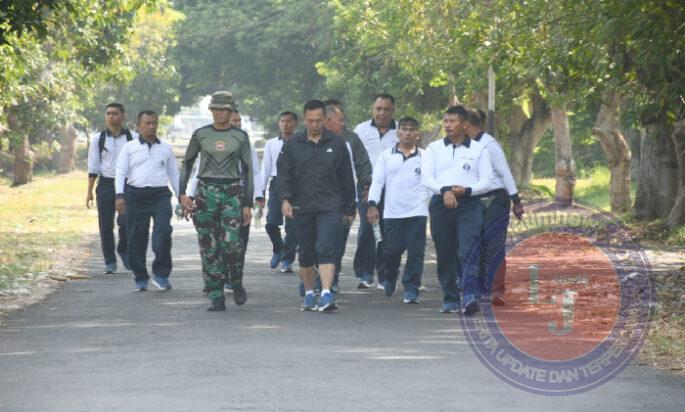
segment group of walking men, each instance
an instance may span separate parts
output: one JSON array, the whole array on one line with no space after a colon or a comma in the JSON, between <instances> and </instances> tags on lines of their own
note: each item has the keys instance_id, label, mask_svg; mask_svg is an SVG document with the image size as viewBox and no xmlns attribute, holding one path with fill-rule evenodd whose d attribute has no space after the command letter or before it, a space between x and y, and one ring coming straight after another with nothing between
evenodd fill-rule
<instances>
[{"instance_id":1,"label":"group of walking men","mask_svg":"<svg viewBox=\"0 0 685 412\"><path fill-rule=\"evenodd\" d=\"M92 200L92 188L98 175L97 198L103 254L107 273L116 273L113 232L115 207L119 214L119 253L125 266L134 273L136 290L146 290L149 278L145 265L150 217L154 220L152 239L154 255L152 282L160 289L170 289L171 253L171 187L178 196L183 217L192 218L198 234L205 291L210 299L209 311L225 311L225 292L231 290L235 304L245 304L248 295L242 283L245 254L254 203L267 208L266 230L274 248L269 267L291 273L296 254L299 262L301 310L326 312L337 308L335 299L347 237L358 210L360 220L354 266L359 288L379 287L389 297L396 291L402 254L407 253L402 280L405 303L419 303L428 217L437 255L437 273L443 294L442 313L475 314L483 297L503 306L506 232L512 202L514 214L520 218L523 212L518 192L501 147L485 130L485 113L460 106L449 107L443 115L444 138L430 143L424 150L417 145L421 137L419 121L408 116L394 121L395 97L381 93L373 100L373 118L347 130L342 105L338 100L308 100L302 111L304 130L296 134L298 114L287 110L279 116L280 134L265 144L261 168L246 132L241 129L239 114L230 92L214 92L209 106L214 122L193 132L179 174L170 145L156 138L157 116L152 112L141 112L138 117L139 135L122 128L124 109L120 104L108 104L106 112L107 129L93 139L89 152L89 204Z\"/></svg>"}]
</instances>

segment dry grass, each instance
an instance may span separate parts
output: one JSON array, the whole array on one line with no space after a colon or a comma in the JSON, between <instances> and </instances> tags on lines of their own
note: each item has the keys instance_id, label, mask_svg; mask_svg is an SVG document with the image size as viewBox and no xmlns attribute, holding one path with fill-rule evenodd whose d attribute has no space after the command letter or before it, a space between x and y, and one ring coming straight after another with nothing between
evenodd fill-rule
<instances>
[{"instance_id":1,"label":"dry grass","mask_svg":"<svg viewBox=\"0 0 685 412\"><path fill-rule=\"evenodd\" d=\"M54 256L60 249L78 244L85 237L97 232L97 213L95 209L86 210L85 205L87 179L84 172L78 171L65 175L37 177L32 183L18 187L10 187L6 185L0 185L0 289L10 287L25 278L25 274L46 270L50 267Z\"/></svg>"}]
</instances>

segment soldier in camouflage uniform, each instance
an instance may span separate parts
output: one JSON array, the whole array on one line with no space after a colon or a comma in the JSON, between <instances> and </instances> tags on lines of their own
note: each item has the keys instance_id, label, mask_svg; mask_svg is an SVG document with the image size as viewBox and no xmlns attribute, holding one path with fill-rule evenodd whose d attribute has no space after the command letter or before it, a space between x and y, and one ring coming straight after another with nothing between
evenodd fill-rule
<instances>
[{"instance_id":1,"label":"soldier in camouflage uniform","mask_svg":"<svg viewBox=\"0 0 685 412\"><path fill-rule=\"evenodd\" d=\"M247 301L247 294L242 284L242 274L240 270L240 257L244 246L240 238L240 226L250 222L253 203L253 167L250 149L245 132L230 125L230 117L236 107L230 92L220 91L213 94L209 107L214 120L213 124L202 127L193 133L184 158L179 200L185 213L193 213L193 219L198 235L202 264L203 277L211 304L209 311L225 311L224 284L229 281L234 291L234 302L240 306ZM186 195L186 187L192 172L192 166L200 153L200 161L198 173L199 185L195 197L195 202ZM241 178L247 173L246 179Z\"/></svg>"}]
</instances>

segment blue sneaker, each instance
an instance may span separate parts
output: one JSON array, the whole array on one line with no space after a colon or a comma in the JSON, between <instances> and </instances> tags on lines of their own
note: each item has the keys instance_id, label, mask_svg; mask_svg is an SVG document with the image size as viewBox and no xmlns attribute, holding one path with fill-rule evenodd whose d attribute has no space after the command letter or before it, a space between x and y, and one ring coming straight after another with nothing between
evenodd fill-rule
<instances>
[{"instance_id":1,"label":"blue sneaker","mask_svg":"<svg viewBox=\"0 0 685 412\"><path fill-rule=\"evenodd\" d=\"M407 289L409 290L405 290L403 302L409 304L416 304L420 303L418 292L412 289Z\"/></svg>"},{"instance_id":2,"label":"blue sneaker","mask_svg":"<svg viewBox=\"0 0 685 412\"><path fill-rule=\"evenodd\" d=\"M231 283L227 281L224 285L224 292L227 293L233 293L233 287Z\"/></svg>"},{"instance_id":3,"label":"blue sneaker","mask_svg":"<svg viewBox=\"0 0 685 412\"><path fill-rule=\"evenodd\" d=\"M273 254L269 264L271 269L275 269L278 266L282 259L283 253L284 252L279 252Z\"/></svg>"},{"instance_id":4,"label":"blue sneaker","mask_svg":"<svg viewBox=\"0 0 685 412\"><path fill-rule=\"evenodd\" d=\"M315 311L317 310L316 299L316 295L312 293L311 293L304 295L304 299L301 307L301 311Z\"/></svg>"},{"instance_id":5,"label":"blue sneaker","mask_svg":"<svg viewBox=\"0 0 685 412\"><path fill-rule=\"evenodd\" d=\"M337 304L336 306L334 294L330 293L326 293L321 296L319 304L319 309L317 309L321 312L333 311L333 310L337 309Z\"/></svg>"},{"instance_id":6,"label":"blue sneaker","mask_svg":"<svg viewBox=\"0 0 685 412\"><path fill-rule=\"evenodd\" d=\"M394 293L396 290L396 281L393 281L387 280L383 282L383 287L385 294L386 297L391 297Z\"/></svg>"},{"instance_id":7,"label":"blue sneaker","mask_svg":"<svg viewBox=\"0 0 685 412\"><path fill-rule=\"evenodd\" d=\"M293 273L292 264L289 260L285 259L284 258L281 262L281 272L284 273Z\"/></svg>"},{"instance_id":8,"label":"blue sneaker","mask_svg":"<svg viewBox=\"0 0 685 412\"><path fill-rule=\"evenodd\" d=\"M441 313L455 313L459 312L459 303L457 302L449 302L447 303L443 303L440 310Z\"/></svg>"},{"instance_id":9,"label":"blue sneaker","mask_svg":"<svg viewBox=\"0 0 685 412\"><path fill-rule=\"evenodd\" d=\"M106 268L105 269L104 274L115 274L117 270L117 266L115 262L114 264L106 264Z\"/></svg>"},{"instance_id":10,"label":"blue sneaker","mask_svg":"<svg viewBox=\"0 0 685 412\"><path fill-rule=\"evenodd\" d=\"M160 290L171 290L172 286L169 281L168 278L160 276L155 275L154 280L153 278L152 283Z\"/></svg>"},{"instance_id":11,"label":"blue sneaker","mask_svg":"<svg viewBox=\"0 0 685 412\"><path fill-rule=\"evenodd\" d=\"M146 280L136 280L135 283L135 291L140 291L138 292L147 291L148 285L148 281Z\"/></svg>"},{"instance_id":12,"label":"blue sneaker","mask_svg":"<svg viewBox=\"0 0 685 412\"><path fill-rule=\"evenodd\" d=\"M305 297L305 288L303 283L301 279L299 282L299 294L301 297Z\"/></svg>"},{"instance_id":13,"label":"blue sneaker","mask_svg":"<svg viewBox=\"0 0 685 412\"><path fill-rule=\"evenodd\" d=\"M359 283L357 287L359 289L368 289L373 283L373 277L367 274L362 274L362 275L359 279Z\"/></svg>"},{"instance_id":14,"label":"blue sneaker","mask_svg":"<svg viewBox=\"0 0 685 412\"><path fill-rule=\"evenodd\" d=\"M472 316L479 312L480 310L478 302L478 299L474 296L469 296L464 299L464 306L462 312L465 316Z\"/></svg>"}]
</instances>

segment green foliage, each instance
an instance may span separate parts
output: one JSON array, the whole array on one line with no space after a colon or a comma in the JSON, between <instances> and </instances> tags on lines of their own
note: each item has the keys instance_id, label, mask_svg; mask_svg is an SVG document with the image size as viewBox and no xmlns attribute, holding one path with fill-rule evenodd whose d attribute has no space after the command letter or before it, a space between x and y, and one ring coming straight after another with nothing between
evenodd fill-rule
<instances>
[{"instance_id":1,"label":"green foliage","mask_svg":"<svg viewBox=\"0 0 685 412\"><path fill-rule=\"evenodd\" d=\"M174 5L187 17L178 27L178 45L174 51L175 63L182 77L182 104L195 103L198 98L218 90L228 90L233 92L241 111L260 121L267 127L274 125L278 114L284 110L292 110L299 113L305 100L323 97L323 79L316 70L315 64L319 61L328 59L333 52L330 33L332 17L321 0L286 1L282 0L255 1L249 0L219 0L191 1L176 1Z\"/></svg>"},{"instance_id":2,"label":"green foliage","mask_svg":"<svg viewBox=\"0 0 685 412\"><path fill-rule=\"evenodd\" d=\"M129 39L125 46L124 52L119 55L115 64L125 69L125 75L112 75L95 83L92 103L85 113L86 125L97 128L102 128L104 107L107 103L118 102L123 104L127 112L128 127L132 127L138 112L142 110L153 110L163 116L177 113L180 109L179 91L181 79L175 67L169 59L170 50L176 45L175 25L184 19L184 15L162 3L158 8L151 10L142 10L136 16Z\"/></svg>"},{"instance_id":3,"label":"green foliage","mask_svg":"<svg viewBox=\"0 0 685 412\"><path fill-rule=\"evenodd\" d=\"M41 38L47 35L51 17L55 11L64 10L75 13L74 5L69 2L58 0L25 0L21 1L3 0L0 3L0 45L7 44L7 36L21 36L27 32L32 32L36 34Z\"/></svg>"},{"instance_id":4,"label":"green foliage","mask_svg":"<svg viewBox=\"0 0 685 412\"><path fill-rule=\"evenodd\" d=\"M130 95L145 108L152 107L161 112L178 110L177 86L180 79L166 58L166 51L174 45L172 25L183 16L168 7L166 0L118 0L96 3L86 0L74 0L66 7L36 6L35 10L41 10L39 23L45 30L28 25L24 29L5 32L0 48L0 123L11 127L3 136L15 143L27 136L34 145L47 140L52 146L60 128L70 124L89 129L94 106L101 112L104 96ZM101 124L101 113L96 121Z\"/></svg>"}]
</instances>

